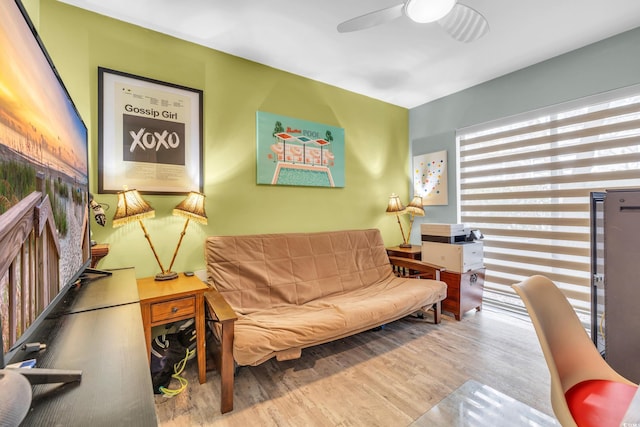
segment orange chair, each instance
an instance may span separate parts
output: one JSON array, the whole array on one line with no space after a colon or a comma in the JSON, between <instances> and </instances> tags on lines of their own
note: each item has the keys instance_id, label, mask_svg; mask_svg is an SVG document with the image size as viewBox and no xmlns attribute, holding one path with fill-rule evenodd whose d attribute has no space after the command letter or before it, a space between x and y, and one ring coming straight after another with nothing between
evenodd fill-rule
<instances>
[{"instance_id":1,"label":"orange chair","mask_svg":"<svg viewBox=\"0 0 640 427\"><path fill-rule=\"evenodd\" d=\"M512 286L525 304L535 329L550 373L551 385L551 400L553 411L563 427L573 426L584 427L618 427L637 389L637 385L618 374L604 360L589 337L576 314L564 295L551 280L543 276L536 275Z\"/></svg>"}]
</instances>

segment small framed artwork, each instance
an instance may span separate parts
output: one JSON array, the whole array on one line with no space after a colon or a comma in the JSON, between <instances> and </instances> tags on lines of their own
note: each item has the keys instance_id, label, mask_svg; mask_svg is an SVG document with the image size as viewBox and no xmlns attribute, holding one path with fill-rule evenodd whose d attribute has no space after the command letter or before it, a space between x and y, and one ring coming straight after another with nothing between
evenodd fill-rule
<instances>
[{"instance_id":1,"label":"small framed artwork","mask_svg":"<svg viewBox=\"0 0 640 427\"><path fill-rule=\"evenodd\" d=\"M98 67L98 98L99 102L98 131L98 193L114 193L122 190L124 185L147 194L180 194L195 190L202 191L203 180L202 171L203 91Z\"/></svg>"},{"instance_id":2,"label":"small framed artwork","mask_svg":"<svg viewBox=\"0 0 640 427\"><path fill-rule=\"evenodd\" d=\"M327 187L344 187L345 183L344 132L343 128L278 115L264 112L257 112L257 184Z\"/></svg>"},{"instance_id":3,"label":"small framed artwork","mask_svg":"<svg viewBox=\"0 0 640 427\"><path fill-rule=\"evenodd\" d=\"M429 153L413 157L413 170L414 194L422 196L423 205L448 205L447 166L447 150Z\"/></svg>"}]
</instances>

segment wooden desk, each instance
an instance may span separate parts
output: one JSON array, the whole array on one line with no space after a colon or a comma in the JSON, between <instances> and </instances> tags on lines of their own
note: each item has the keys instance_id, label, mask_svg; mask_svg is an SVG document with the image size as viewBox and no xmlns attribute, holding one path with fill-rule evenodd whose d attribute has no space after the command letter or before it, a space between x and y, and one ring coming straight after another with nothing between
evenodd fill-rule
<instances>
[{"instance_id":1,"label":"wooden desk","mask_svg":"<svg viewBox=\"0 0 640 427\"><path fill-rule=\"evenodd\" d=\"M153 277L144 278L137 281L145 337L149 362L151 353L151 327L195 317L196 337L196 351L198 363L199 381L202 384L206 382L205 327L204 293L208 290L208 286L195 276L187 276L180 274L177 279L164 281L155 281Z\"/></svg>"},{"instance_id":2,"label":"wooden desk","mask_svg":"<svg viewBox=\"0 0 640 427\"><path fill-rule=\"evenodd\" d=\"M81 427L142 426L157 426L152 383L146 358L140 308L138 302L134 269L113 270L113 275L99 278L70 290L51 315L46 317L29 338L27 342L40 342L48 345L44 351L33 353L18 352L11 363L33 358L37 359L37 367L44 368L76 370L82 370L82 381L63 384L33 385L33 396L31 408L21 426L77 426ZM107 297L103 304L94 304L100 297ZM136 296L132 298L131 288Z\"/></svg>"},{"instance_id":3,"label":"wooden desk","mask_svg":"<svg viewBox=\"0 0 640 427\"><path fill-rule=\"evenodd\" d=\"M109 253L109 244L97 244L91 247L91 260L90 267L95 268L98 262L103 258Z\"/></svg>"},{"instance_id":4,"label":"wooden desk","mask_svg":"<svg viewBox=\"0 0 640 427\"><path fill-rule=\"evenodd\" d=\"M105 308L121 305L139 302L139 297L136 285L136 277L134 268L106 270L112 273L110 277L101 274L85 273L88 282L75 287L70 293L73 297L74 301L73 306L69 308L68 313L74 313Z\"/></svg>"}]
</instances>

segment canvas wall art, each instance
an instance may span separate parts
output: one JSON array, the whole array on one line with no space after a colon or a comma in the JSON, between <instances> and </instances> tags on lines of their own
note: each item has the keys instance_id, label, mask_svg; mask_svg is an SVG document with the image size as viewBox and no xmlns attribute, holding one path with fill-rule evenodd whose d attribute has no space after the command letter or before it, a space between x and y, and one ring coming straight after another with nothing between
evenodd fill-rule
<instances>
[{"instance_id":1,"label":"canvas wall art","mask_svg":"<svg viewBox=\"0 0 640 427\"><path fill-rule=\"evenodd\" d=\"M327 187L344 187L345 183L344 135L344 129L337 127L279 115L265 112L257 112L257 184Z\"/></svg>"},{"instance_id":2,"label":"canvas wall art","mask_svg":"<svg viewBox=\"0 0 640 427\"><path fill-rule=\"evenodd\" d=\"M413 166L414 194L422 196L423 201L423 205L448 205L447 176L447 150L420 155L413 158Z\"/></svg>"}]
</instances>

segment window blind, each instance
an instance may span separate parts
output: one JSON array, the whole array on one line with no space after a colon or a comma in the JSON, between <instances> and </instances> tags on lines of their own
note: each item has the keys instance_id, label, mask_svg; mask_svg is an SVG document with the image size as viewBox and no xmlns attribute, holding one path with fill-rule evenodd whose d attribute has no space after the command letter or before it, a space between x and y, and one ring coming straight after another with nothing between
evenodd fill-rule
<instances>
[{"instance_id":1,"label":"window blind","mask_svg":"<svg viewBox=\"0 0 640 427\"><path fill-rule=\"evenodd\" d=\"M457 131L459 158L459 191L460 221L483 232L486 271L485 298L510 309L521 309L521 303L509 285L535 274L543 274L557 283L579 314L589 314L590 307L590 192L608 189L640 186L640 88L636 87L584 99L487 124Z\"/></svg>"}]
</instances>

